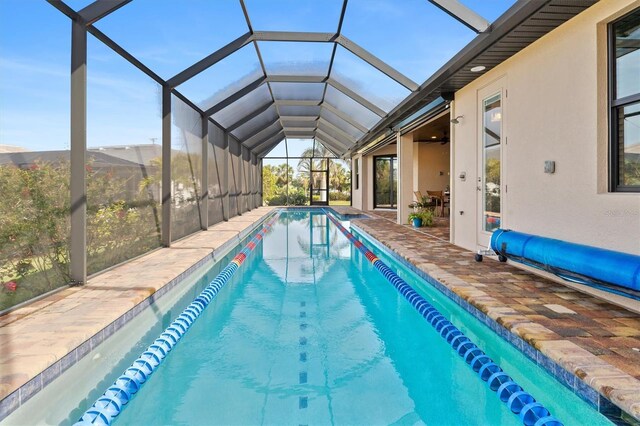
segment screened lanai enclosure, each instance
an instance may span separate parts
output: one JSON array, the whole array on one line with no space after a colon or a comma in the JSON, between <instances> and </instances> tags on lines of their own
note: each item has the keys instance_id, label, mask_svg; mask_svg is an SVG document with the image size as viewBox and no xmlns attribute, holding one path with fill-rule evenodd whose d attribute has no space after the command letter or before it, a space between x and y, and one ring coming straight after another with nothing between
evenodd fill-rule
<instances>
[{"instance_id":1,"label":"screened lanai enclosure","mask_svg":"<svg viewBox=\"0 0 640 426\"><path fill-rule=\"evenodd\" d=\"M463 0L333 0L311 1L215 0L1 0L0 9L2 49L0 99L0 191L3 197L0 209L0 312L66 284L83 284L89 276L262 205L350 204L351 186L350 155L374 142L388 127L391 114L418 108L422 83L472 39L489 28L489 22L466 6ZM479 13L493 20L512 4L512 0L498 0L499 6L475 2Z\"/></svg>"}]
</instances>

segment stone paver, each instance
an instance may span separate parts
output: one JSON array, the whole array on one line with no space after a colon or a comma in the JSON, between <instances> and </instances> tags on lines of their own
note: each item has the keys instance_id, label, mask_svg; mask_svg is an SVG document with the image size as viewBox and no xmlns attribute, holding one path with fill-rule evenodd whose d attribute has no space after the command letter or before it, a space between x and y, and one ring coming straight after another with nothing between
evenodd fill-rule
<instances>
[{"instance_id":1,"label":"stone paver","mask_svg":"<svg viewBox=\"0 0 640 426\"><path fill-rule=\"evenodd\" d=\"M113 323L149 297L225 244L233 245L273 208L261 207L211 227L208 231L200 232L174 243L171 248L160 249L93 277L84 286L67 288L55 294L0 317L0 402L19 391L22 403L42 386L42 380L51 375L51 366L71 354L77 359L103 340L105 327L115 326ZM49 374L40 375L46 369Z\"/></svg>"},{"instance_id":2,"label":"stone paver","mask_svg":"<svg viewBox=\"0 0 640 426\"><path fill-rule=\"evenodd\" d=\"M450 222L449 217L434 217L434 222L432 226L428 227L424 227L417 229L413 228L415 231L423 233L430 236L442 239L446 241L450 241ZM397 221L397 214L395 211L385 210L374 210L372 211L366 211L366 214L386 219L394 223ZM411 227L409 223L402 226Z\"/></svg>"},{"instance_id":3,"label":"stone paver","mask_svg":"<svg viewBox=\"0 0 640 426\"><path fill-rule=\"evenodd\" d=\"M482 263L474 262L472 253L448 243L448 220L439 217L436 227L417 231L408 226L395 224L395 212L367 212L373 219L353 219L352 223L377 239L420 269L427 273L505 328L525 341L635 418L640 418L640 315L517 268L488 259ZM272 209L260 208L174 243L172 248L158 250L92 278L85 286L70 288L0 317L0 402L15 408L17 396L28 398L59 372L51 372L51 365L65 364L70 355L81 357L102 341L104 330L124 314L198 262L229 241L236 239ZM354 214L362 212L347 207L342 214Z\"/></svg>"},{"instance_id":4,"label":"stone paver","mask_svg":"<svg viewBox=\"0 0 640 426\"><path fill-rule=\"evenodd\" d=\"M451 244L441 238L394 223L376 211L370 219L353 219L352 224L374 237L394 252L437 280L463 299L562 367L636 419L640 420L640 335L640 315L634 312L507 264L488 259L481 263L474 262L473 253Z\"/></svg>"}]
</instances>

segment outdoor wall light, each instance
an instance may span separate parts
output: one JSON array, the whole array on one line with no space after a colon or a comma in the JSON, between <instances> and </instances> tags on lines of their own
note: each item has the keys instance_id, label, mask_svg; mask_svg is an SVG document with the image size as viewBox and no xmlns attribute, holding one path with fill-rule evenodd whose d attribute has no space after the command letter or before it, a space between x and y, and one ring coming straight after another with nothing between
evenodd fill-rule
<instances>
[{"instance_id":1,"label":"outdoor wall light","mask_svg":"<svg viewBox=\"0 0 640 426\"><path fill-rule=\"evenodd\" d=\"M462 115L460 115L450 120L451 123L455 125L460 123L460 118L461 120L464 116Z\"/></svg>"}]
</instances>

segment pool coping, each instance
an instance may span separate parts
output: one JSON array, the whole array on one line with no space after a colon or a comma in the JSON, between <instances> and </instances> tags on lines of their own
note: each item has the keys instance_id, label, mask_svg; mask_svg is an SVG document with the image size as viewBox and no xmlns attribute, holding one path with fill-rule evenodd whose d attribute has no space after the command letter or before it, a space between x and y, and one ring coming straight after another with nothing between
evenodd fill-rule
<instances>
[{"instance_id":1,"label":"pool coping","mask_svg":"<svg viewBox=\"0 0 640 426\"><path fill-rule=\"evenodd\" d=\"M219 246L212 249L210 253L198 260L182 272L167 282L144 299L111 322L35 376L0 400L0 422L25 403L63 373L94 350L105 340L152 305L160 298L190 277L198 270L209 262L214 262L225 256L244 239L262 225L266 220L279 212L279 208L270 208L251 224L245 227L235 235L230 237ZM215 231L215 225L209 227L207 231ZM197 232L189 236L203 235ZM175 242L185 241L186 237ZM221 225L229 222L220 222ZM242 214L235 217L241 218ZM15 320L20 322L22 318Z\"/></svg>"},{"instance_id":2,"label":"pool coping","mask_svg":"<svg viewBox=\"0 0 640 426\"><path fill-rule=\"evenodd\" d=\"M513 330L508 329L500 320L504 320L504 309L509 307L502 305L494 305L486 308L466 299L459 278L447 272L440 270L438 275L451 275L451 284L447 285L416 265L389 246L366 231L356 223L350 222L355 232L368 239L376 249L381 250L426 281L517 349L537 365L542 368L571 391L617 425L623 422L631 424L640 422L640 394L624 389L617 389L609 384L606 379L611 377L612 370L617 370L616 379L624 378L632 385L639 385L640 381L597 358L597 357L567 340L539 341L544 344L547 354L535 347L537 334L547 329L531 321L524 323L512 323ZM605 363L609 374L601 377L597 374L597 366L604 367ZM583 377L576 374L578 370ZM583 378L589 379L588 383Z\"/></svg>"}]
</instances>

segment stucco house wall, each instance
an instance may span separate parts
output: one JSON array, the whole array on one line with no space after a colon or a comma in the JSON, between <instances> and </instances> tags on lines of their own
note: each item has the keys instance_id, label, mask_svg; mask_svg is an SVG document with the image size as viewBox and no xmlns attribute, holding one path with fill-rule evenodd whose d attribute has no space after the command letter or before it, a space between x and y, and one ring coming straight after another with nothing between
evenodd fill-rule
<instances>
[{"instance_id":1,"label":"stucco house wall","mask_svg":"<svg viewBox=\"0 0 640 426\"><path fill-rule=\"evenodd\" d=\"M502 227L549 237L631 253L640 254L640 193L611 193L607 191L607 99L606 24L640 6L639 0L602 0L457 92L452 107L452 116L464 115L463 120L453 128L452 191L455 209L452 213L453 243L471 250L478 248L477 232L479 223L477 179L480 174L478 156L482 154L479 143L479 90L502 78L505 94L503 116L504 130L503 139L502 190L505 197ZM544 160L555 160L556 170L554 174L544 174ZM465 182L459 178L461 172L467 173Z\"/></svg>"}]
</instances>

